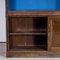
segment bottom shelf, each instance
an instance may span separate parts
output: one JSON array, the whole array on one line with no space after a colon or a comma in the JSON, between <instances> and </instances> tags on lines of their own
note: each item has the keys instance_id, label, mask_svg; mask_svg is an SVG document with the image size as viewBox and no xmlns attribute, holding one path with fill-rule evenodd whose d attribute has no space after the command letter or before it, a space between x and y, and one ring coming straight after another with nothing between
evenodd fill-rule
<instances>
[{"instance_id":1,"label":"bottom shelf","mask_svg":"<svg viewBox=\"0 0 60 60\"><path fill-rule=\"evenodd\" d=\"M33 57L37 57L46 56L46 55L48 51L46 50L47 46L46 45L43 45L39 46L21 46L17 47L19 46L14 47L8 51L7 52L7 57L21 57L25 58L29 57L29 58Z\"/></svg>"},{"instance_id":2,"label":"bottom shelf","mask_svg":"<svg viewBox=\"0 0 60 60\"><path fill-rule=\"evenodd\" d=\"M42 45L38 46L18 46L14 47L11 49L9 50L12 51L22 51L20 52L25 51L23 52L29 51L27 52L34 51L47 51L48 50L46 45Z\"/></svg>"},{"instance_id":3,"label":"bottom shelf","mask_svg":"<svg viewBox=\"0 0 60 60\"><path fill-rule=\"evenodd\" d=\"M11 57L18 58L34 58L41 57L45 57L49 54L46 54L49 52L45 51L41 51L35 52L37 51L33 52L32 51L30 52L23 52L17 51L19 52L15 51L8 51L7 53L7 57Z\"/></svg>"}]
</instances>

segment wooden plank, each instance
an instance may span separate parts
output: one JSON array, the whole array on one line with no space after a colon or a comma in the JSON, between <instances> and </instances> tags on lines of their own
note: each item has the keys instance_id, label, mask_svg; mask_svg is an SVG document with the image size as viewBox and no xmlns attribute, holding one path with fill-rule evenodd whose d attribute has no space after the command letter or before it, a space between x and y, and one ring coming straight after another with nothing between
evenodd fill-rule
<instances>
[{"instance_id":1,"label":"wooden plank","mask_svg":"<svg viewBox=\"0 0 60 60\"><path fill-rule=\"evenodd\" d=\"M7 45L6 43L7 49L7 51L10 50L11 46L12 48L12 44L10 40L9 39L10 37L8 33L9 33L9 25L8 21L9 23L8 16L8 0L5 1L6 9L6 39Z\"/></svg>"},{"instance_id":2,"label":"wooden plank","mask_svg":"<svg viewBox=\"0 0 60 60\"><path fill-rule=\"evenodd\" d=\"M14 17L14 16L17 17L36 17L45 16L56 15L60 15L60 11L8 11L8 15Z\"/></svg>"},{"instance_id":3,"label":"wooden plank","mask_svg":"<svg viewBox=\"0 0 60 60\"><path fill-rule=\"evenodd\" d=\"M8 33L11 35L46 35L48 33Z\"/></svg>"},{"instance_id":4,"label":"wooden plank","mask_svg":"<svg viewBox=\"0 0 60 60\"><path fill-rule=\"evenodd\" d=\"M52 40L51 47L51 51L56 53L60 53L60 16L51 16L52 22Z\"/></svg>"},{"instance_id":5,"label":"wooden plank","mask_svg":"<svg viewBox=\"0 0 60 60\"><path fill-rule=\"evenodd\" d=\"M51 51L51 47L52 41L52 20L50 15L48 18L48 51Z\"/></svg>"},{"instance_id":6,"label":"wooden plank","mask_svg":"<svg viewBox=\"0 0 60 60\"><path fill-rule=\"evenodd\" d=\"M33 52L26 52L14 51L8 51L7 55L9 56L7 57L19 57L23 58L21 57L26 58L34 58L32 57L36 58L38 57L45 56L46 58L47 54L47 51L42 51L44 52L40 51L35 52L37 51Z\"/></svg>"},{"instance_id":7,"label":"wooden plank","mask_svg":"<svg viewBox=\"0 0 60 60\"><path fill-rule=\"evenodd\" d=\"M51 51L57 53L59 53L60 55L60 47L51 47Z\"/></svg>"}]
</instances>

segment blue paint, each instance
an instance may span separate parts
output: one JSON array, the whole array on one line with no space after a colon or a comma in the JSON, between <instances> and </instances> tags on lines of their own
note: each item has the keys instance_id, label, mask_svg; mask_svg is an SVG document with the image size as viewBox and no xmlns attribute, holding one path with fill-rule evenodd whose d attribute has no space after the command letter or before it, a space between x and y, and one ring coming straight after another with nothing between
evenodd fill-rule
<instances>
[{"instance_id":1,"label":"blue paint","mask_svg":"<svg viewBox=\"0 0 60 60\"><path fill-rule=\"evenodd\" d=\"M16 9L15 6L15 0L8 0L8 9L11 10L15 10Z\"/></svg>"},{"instance_id":2,"label":"blue paint","mask_svg":"<svg viewBox=\"0 0 60 60\"><path fill-rule=\"evenodd\" d=\"M56 0L55 4L57 5L55 5L57 10L60 10L60 0Z\"/></svg>"},{"instance_id":3,"label":"blue paint","mask_svg":"<svg viewBox=\"0 0 60 60\"><path fill-rule=\"evenodd\" d=\"M60 0L8 0L8 9L11 10L60 10Z\"/></svg>"}]
</instances>

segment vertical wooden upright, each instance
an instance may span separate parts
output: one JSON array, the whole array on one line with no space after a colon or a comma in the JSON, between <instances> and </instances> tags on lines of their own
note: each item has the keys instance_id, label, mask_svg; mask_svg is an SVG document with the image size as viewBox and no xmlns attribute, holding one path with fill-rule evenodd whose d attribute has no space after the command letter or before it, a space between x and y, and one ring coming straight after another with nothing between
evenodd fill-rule
<instances>
[{"instance_id":1,"label":"vertical wooden upright","mask_svg":"<svg viewBox=\"0 0 60 60\"><path fill-rule=\"evenodd\" d=\"M51 16L48 16L48 51L51 51L52 39L52 21Z\"/></svg>"}]
</instances>

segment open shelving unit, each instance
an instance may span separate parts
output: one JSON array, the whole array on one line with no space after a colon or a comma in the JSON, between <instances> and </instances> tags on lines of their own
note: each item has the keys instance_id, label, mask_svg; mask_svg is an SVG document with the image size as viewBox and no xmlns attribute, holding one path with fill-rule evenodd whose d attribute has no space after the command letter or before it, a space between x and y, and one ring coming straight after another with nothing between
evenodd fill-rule
<instances>
[{"instance_id":1,"label":"open shelving unit","mask_svg":"<svg viewBox=\"0 0 60 60\"><path fill-rule=\"evenodd\" d=\"M21 17L23 18L19 17L10 17L8 18L9 22L9 30L10 42L12 39L12 45L13 43L12 48L13 50L13 47L19 46L23 47L21 46L24 46L24 48L28 46L28 47L32 48L30 47L37 46L36 48L40 46L43 45L41 46L46 45L47 45L47 17ZM44 39L46 41L43 42ZM44 38L43 39L43 37L44 37ZM41 40L42 39L42 42ZM44 43L45 44L43 44L43 43ZM40 44L41 44L42 45L40 45ZM47 48L46 47L46 49L47 49ZM27 49L26 48L26 50L27 50Z\"/></svg>"},{"instance_id":2,"label":"open shelving unit","mask_svg":"<svg viewBox=\"0 0 60 60\"><path fill-rule=\"evenodd\" d=\"M21 12L22 13L19 12L18 14L18 11L12 12L13 11L9 11L8 14L8 29L9 27L8 31L8 35L9 37L7 41L8 42L10 43L7 43L8 49L7 57L8 55L8 57L12 57L15 56L15 53L17 57L28 57L26 56L34 57L34 55L36 55L37 53L37 57L40 53L38 54L38 52L42 52L41 51L46 53L49 49L49 43L51 42L47 41L50 39L48 38L52 36L47 36L52 33L49 33L49 29L51 28L48 29L49 24L47 23L51 23L49 21L50 17L49 19L50 15L46 14L48 15L41 15L39 14L38 16L38 11L35 12L35 14L33 14L34 12L32 14L32 10L30 13L30 10L28 14L27 10L25 13ZM24 55L25 52L26 55ZM43 14L42 12L41 14ZM31 56L32 54L33 56Z\"/></svg>"},{"instance_id":3,"label":"open shelving unit","mask_svg":"<svg viewBox=\"0 0 60 60\"><path fill-rule=\"evenodd\" d=\"M15 57L13 56L18 57L40 57L42 55L46 55L48 51L49 52L53 51L57 52L55 51L60 51L60 45L59 41L60 37L59 38L60 33L59 29L60 25L60 20L59 22L60 18L60 11L54 11L55 8L53 9L52 10L50 6L49 10L47 6L47 8L43 8L43 9L41 7L40 11L37 7L37 11L36 8L35 8L31 10L31 7L30 10L25 8L25 10L20 10L20 6L18 11L18 7L17 6L20 4L15 3L18 5L12 5L15 6L17 7L12 8L14 7L11 7L9 3L10 1L10 0L7 2L6 0L6 7L8 7L8 9L6 10L7 12L6 11L7 15L6 13L7 18L6 22L8 23L6 23L7 29L7 57ZM41 11L41 8L43 10L45 11ZM11 5L13 4L12 2ZM52 9L54 6L53 4L53 6ZM17 0L16 2L18 2ZM14 3L14 0L13 1ZM9 7L10 6L10 9Z\"/></svg>"}]
</instances>

